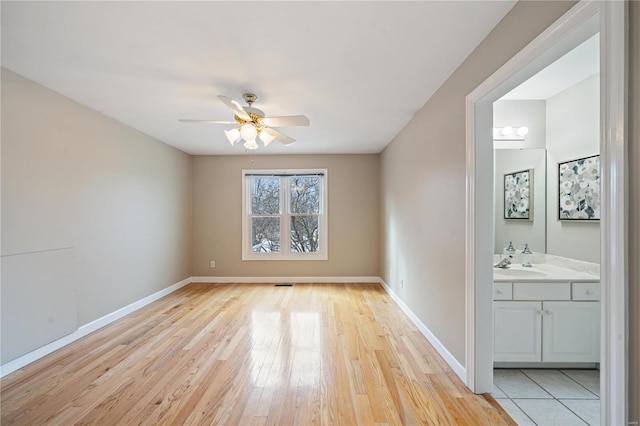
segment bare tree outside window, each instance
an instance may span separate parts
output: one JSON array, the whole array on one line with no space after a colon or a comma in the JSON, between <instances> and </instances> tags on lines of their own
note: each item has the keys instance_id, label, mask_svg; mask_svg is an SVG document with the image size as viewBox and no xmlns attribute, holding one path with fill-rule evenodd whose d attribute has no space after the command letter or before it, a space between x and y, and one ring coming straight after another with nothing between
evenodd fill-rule
<instances>
[{"instance_id":1,"label":"bare tree outside window","mask_svg":"<svg viewBox=\"0 0 640 426\"><path fill-rule=\"evenodd\" d=\"M289 178L290 184L291 234L291 252L309 252L314 253L319 251L319 224L320 202L320 177L301 177L295 176Z\"/></svg>"},{"instance_id":2,"label":"bare tree outside window","mask_svg":"<svg viewBox=\"0 0 640 426\"><path fill-rule=\"evenodd\" d=\"M251 179L251 207L252 221L251 225L252 229L252 252L280 252L280 179L277 177L255 177Z\"/></svg>"},{"instance_id":3,"label":"bare tree outside window","mask_svg":"<svg viewBox=\"0 0 640 426\"><path fill-rule=\"evenodd\" d=\"M278 215L280 212L280 177L253 177L251 180L251 214L256 215Z\"/></svg>"}]
</instances>

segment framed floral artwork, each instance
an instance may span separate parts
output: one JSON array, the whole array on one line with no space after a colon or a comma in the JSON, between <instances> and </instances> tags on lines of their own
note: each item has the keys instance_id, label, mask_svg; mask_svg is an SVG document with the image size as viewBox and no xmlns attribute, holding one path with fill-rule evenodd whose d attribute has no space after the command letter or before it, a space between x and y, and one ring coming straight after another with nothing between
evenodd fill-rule
<instances>
[{"instance_id":1,"label":"framed floral artwork","mask_svg":"<svg viewBox=\"0 0 640 426\"><path fill-rule=\"evenodd\" d=\"M504 219L519 219L532 220L532 189L533 169L514 172L504 175Z\"/></svg>"},{"instance_id":2,"label":"framed floral artwork","mask_svg":"<svg viewBox=\"0 0 640 426\"><path fill-rule=\"evenodd\" d=\"M566 162L559 163L559 220L580 220L591 221L600 219L600 160L599 155L596 155Z\"/></svg>"}]
</instances>

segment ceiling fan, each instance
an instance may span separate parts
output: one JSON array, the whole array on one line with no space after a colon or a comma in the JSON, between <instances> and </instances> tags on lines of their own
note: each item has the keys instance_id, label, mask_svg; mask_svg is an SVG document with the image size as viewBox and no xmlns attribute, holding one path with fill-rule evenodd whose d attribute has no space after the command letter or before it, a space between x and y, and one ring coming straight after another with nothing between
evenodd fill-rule
<instances>
[{"instance_id":1,"label":"ceiling fan","mask_svg":"<svg viewBox=\"0 0 640 426\"><path fill-rule=\"evenodd\" d=\"M233 145L241 140L244 140L244 147L250 150L254 150L260 148L255 139L259 138L263 143L265 147L275 140L285 145L289 145L295 142L294 139L274 129L274 127L307 126L311 123L306 116L301 115L274 117L265 117L264 111L251 107L258 97L254 94L250 93L245 93L243 97L248 106L243 106L237 101L225 96L219 95L218 98L230 109L234 112L234 121L181 119L178 121L189 123L228 124L234 124L240 126L229 130L225 130L225 134L231 145Z\"/></svg>"}]
</instances>

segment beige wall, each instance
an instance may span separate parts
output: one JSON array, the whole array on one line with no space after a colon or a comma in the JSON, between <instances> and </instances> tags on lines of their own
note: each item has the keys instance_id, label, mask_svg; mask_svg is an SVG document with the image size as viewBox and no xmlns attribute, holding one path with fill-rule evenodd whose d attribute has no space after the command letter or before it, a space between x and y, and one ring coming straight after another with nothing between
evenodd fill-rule
<instances>
[{"instance_id":1,"label":"beige wall","mask_svg":"<svg viewBox=\"0 0 640 426\"><path fill-rule=\"evenodd\" d=\"M629 111L630 123L629 128L630 132L629 145L630 195L629 258L630 271L629 276L629 311L630 323L629 332L630 340L629 344L630 350L629 362L630 366L630 390L629 394L630 408L629 421L633 424L638 424L640 420L640 56L640 2L634 1L630 3L630 67L629 71L630 81L630 106Z\"/></svg>"},{"instance_id":2,"label":"beige wall","mask_svg":"<svg viewBox=\"0 0 640 426\"><path fill-rule=\"evenodd\" d=\"M378 230L379 216L379 155L341 155L267 156L242 155L238 156L194 156L193 171L193 218L194 224L192 272L194 276L249 277L362 276L379 276L379 234ZM241 261L241 201L242 187L241 170L246 169L271 169L328 168L329 248L327 261ZM210 268L210 260L216 260L216 268Z\"/></svg>"},{"instance_id":3,"label":"beige wall","mask_svg":"<svg viewBox=\"0 0 640 426\"><path fill-rule=\"evenodd\" d=\"M75 293L78 325L83 325L190 276L191 202L191 160L190 156L7 70L2 68L2 219L2 260L28 253L39 252L46 253L73 246L75 254L71 273L76 283ZM2 285L3 298L8 290L20 293L19 282L8 278L22 275L14 270L10 277L3 270ZM31 296L35 301L43 295L36 290Z\"/></svg>"},{"instance_id":4,"label":"beige wall","mask_svg":"<svg viewBox=\"0 0 640 426\"><path fill-rule=\"evenodd\" d=\"M433 96L383 152L381 160L381 216L382 220L381 247L381 273L383 278L460 363L464 365L465 328L465 284L464 280L465 238L465 96L469 93L572 6L573 2L519 2ZM400 287L400 280L404 280L404 287Z\"/></svg>"}]
</instances>

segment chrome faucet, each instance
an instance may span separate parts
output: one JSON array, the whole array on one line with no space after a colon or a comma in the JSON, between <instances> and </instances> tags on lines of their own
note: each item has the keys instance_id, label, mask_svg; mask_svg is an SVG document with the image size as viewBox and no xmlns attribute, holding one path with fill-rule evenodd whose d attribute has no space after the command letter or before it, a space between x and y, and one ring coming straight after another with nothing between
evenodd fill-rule
<instances>
[{"instance_id":1,"label":"chrome faucet","mask_svg":"<svg viewBox=\"0 0 640 426\"><path fill-rule=\"evenodd\" d=\"M511 259L514 257L510 255L500 260L497 264L493 265L496 268L500 268L504 269L509 268L512 262Z\"/></svg>"}]
</instances>

